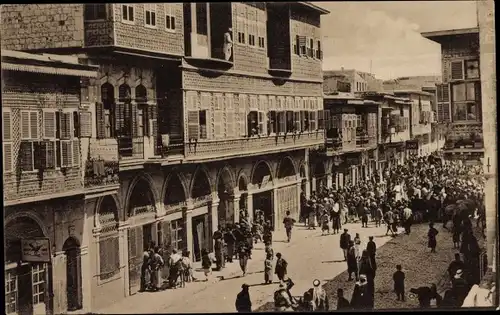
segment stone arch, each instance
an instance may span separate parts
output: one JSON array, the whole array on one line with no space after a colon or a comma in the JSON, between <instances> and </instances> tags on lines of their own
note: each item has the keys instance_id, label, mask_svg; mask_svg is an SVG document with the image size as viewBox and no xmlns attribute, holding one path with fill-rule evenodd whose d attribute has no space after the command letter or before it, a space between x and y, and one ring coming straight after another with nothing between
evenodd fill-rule
<instances>
[{"instance_id":1,"label":"stone arch","mask_svg":"<svg viewBox=\"0 0 500 315\"><path fill-rule=\"evenodd\" d=\"M176 204L187 200L188 196L186 187L185 186L185 182L179 173L175 172L169 174L166 179L164 185L162 193L163 198L163 202L165 205L170 204Z\"/></svg>"},{"instance_id":2,"label":"stone arch","mask_svg":"<svg viewBox=\"0 0 500 315\"><path fill-rule=\"evenodd\" d=\"M315 164L313 169L313 173L315 177L319 175L322 176L326 175L326 171L324 163L321 161L320 161Z\"/></svg>"},{"instance_id":3,"label":"stone arch","mask_svg":"<svg viewBox=\"0 0 500 315\"><path fill-rule=\"evenodd\" d=\"M247 175L244 171L241 171L239 174L238 179L238 183L237 181L239 191L247 191L248 189L248 185L250 182Z\"/></svg>"},{"instance_id":4,"label":"stone arch","mask_svg":"<svg viewBox=\"0 0 500 315\"><path fill-rule=\"evenodd\" d=\"M135 208L140 208L139 212L141 213L146 212L156 212L156 202L158 198L157 194L154 188L154 183L151 177L144 174L142 174L133 179L131 184L127 198L127 203L126 212L128 216L132 216L136 214L140 214L136 211L131 211Z\"/></svg>"},{"instance_id":5,"label":"stone arch","mask_svg":"<svg viewBox=\"0 0 500 315\"><path fill-rule=\"evenodd\" d=\"M100 198L97 204L94 219L94 223L95 227L100 227L112 224L118 223L119 220L118 201L117 197L114 195L108 195Z\"/></svg>"},{"instance_id":6,"label":"stone arch","mask_svg":"<svg viewBox=\"0 0 500 315\"><path fill-rule=\"evenodd\" d=\"M293 176L297 174L297 171L296 166L293 160L290 156L286 156L281 159L281 160L278 165L277 170L277 175L276 173L277 178L282 178L290 176Z\"/></svg>"},{"instance_id":7,"label":"stone arch","mask_svg":"<svg viewBox=\"0 0 500 315\"><path fill-rule=\"evenodd\" d=\"M5 263L18 262L21 258L21 238L41 238L48 237L49 233L42 220L35 214L28 212L19 212L6 218L4 227L5 243L6 247L5 252Z\"/></svg>"},{"instance_id":8,"label":"stone arch","mask_svg":"<svg viewBox=\"0 0 500 315\"><path fill-rule=\"evenodd\" d=\"M139 84L135 89L135 98L138 103L148 102L147 101L147 90L145 86L141 84Z\"/></svg>"},{"instance_id":9,"label":"stone arch","mask_svg":"<svg viewBox=\"0 0 500 315\"><path fill-rule=\"evenodd\" d=\"M132 96L132 91L131 86L126 83L122 83L118 88L118 97L120 102L126 102L131 100Z\"/></svg>"},{"instance_id":10,"label":"stone arch","mask_svg":"<svg viewBox=\"0 0 500 315\"><path fill-rule=\"evenodd\" d=\"M203 166L199 166L196 170L191 181L190 190L190 198L196 198L201 197L212 193L212 184L210 179L209 172Z\"/></svg>"},{"instance_id":11,"label":"stone arch","mask_svg":"<svg viewBox=\"0 0 500 315\"><path fill-rule=\"evenodd\" d=\"M77 237L71 236L69 236L66 240L63 245L62 250L65 251L75 248L80 248L81 246L81 244Z\"/></svg>"},{"instance_id":12,"label":"stone arch","mask_svg":"<svg viewBox=\"0 0 500 315\"><path fill-rule=\"evenodd\" d=\"M268 175L270 176L270 180L273 184L274 178L272 174L272 169L268 162L264 160L260 160L259 162L255 163L252 171L251 180L252 185L260 185L264 176Z\"/></svg>"},{"instance_id":13,"label":"stone arch","mask_svg":"<svg viewBox=\"0 0 500 315\"><path fill-rule=\"evenodd\" d=\"M234 173L230 166L229 165L225 165L218 173L216 179L216 192L226 192L230 194L232 194L236 185L234 177Z\"/></svg>"}]
</instances>

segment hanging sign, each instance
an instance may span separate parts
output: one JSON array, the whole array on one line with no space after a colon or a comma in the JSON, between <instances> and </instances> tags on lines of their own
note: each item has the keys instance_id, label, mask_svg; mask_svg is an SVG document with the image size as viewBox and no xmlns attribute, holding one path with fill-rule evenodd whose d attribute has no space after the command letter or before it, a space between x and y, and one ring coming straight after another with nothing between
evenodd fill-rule
<instances>
[{"instance_id":1,"label":"hanging sign","mask_svg":"<svg viewBox=\"0 0 500 315\"><path fill-rule=\"evenodd\" d=\"M33 238L29 239L22 239L21 241L22 257L22 261L29 262L45 262L47 263L51 261L50 250L50 242L48 238Z\"/></svg>"},{"instance_id":2,"label":"hanging sign","mask_svg":"<svg viewBox=\"0 0 500 315\"><path fill-rule=\"evenodd\" d=\"M418 141L414 140L408 140L410 141L406 141L406 149L409 150L418 150L419 146L419 145Z\"/></svg>"}]
</instances>

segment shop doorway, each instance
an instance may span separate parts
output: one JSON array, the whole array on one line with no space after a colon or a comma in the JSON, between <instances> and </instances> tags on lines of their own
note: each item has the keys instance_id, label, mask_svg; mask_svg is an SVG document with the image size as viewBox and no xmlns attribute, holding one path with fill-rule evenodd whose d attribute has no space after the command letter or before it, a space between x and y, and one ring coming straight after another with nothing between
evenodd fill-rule
<instances>
[{"instance_id":1,"label":"shop doorway","mask_svg":"<svg viewBox=\"0 0 500 315\"><path fill-rule=\"evenodd\" d=\"M263 212L265 220L271 222L272 229L274 230L275 228L273 202L273 197L272 190L263 192L258 193L253 196L253 214L254 218L256 214L256 210L260 210Z\"/></svg>"},{"instance_id":2,"label":"shop doorway","mask_svg":"<svg viewBox=\"0 0 500 315\"><path fill-rule=\"evenodd\" d=\"M82 284L81 263L81 259L80 244L78 240L73 237L69 237L66 241L63 246L63 250L66 256L66 280L67 286L66 290L67 298L67 311L73 311L78 310L82 308Z\"/></svg>"},{"instance_id":3,"label":"shop doorway","mask_svg":"<svg viewBox=\"0 0 500 315\"><path fill-rule=\"evenodd\" d=\"M209 231L207 231L208 227L208 223L207 220L208 216L207 214L198 216L192 218L193 243L193 252L194 261L196 262L201 260L201 255L202 249L206 249L210 252L210 248L207 246L208 241L208 237Z\"/></svg>"}]
</instances>

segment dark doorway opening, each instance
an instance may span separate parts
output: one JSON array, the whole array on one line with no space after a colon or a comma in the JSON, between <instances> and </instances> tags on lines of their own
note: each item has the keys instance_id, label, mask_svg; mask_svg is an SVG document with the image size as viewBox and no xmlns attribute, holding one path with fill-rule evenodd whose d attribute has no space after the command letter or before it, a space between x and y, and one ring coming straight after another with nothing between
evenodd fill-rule
<instances>
[{"instance_id":1,"label":"dark doorway opening","mask_svg":"<svg viewBox=\"0 0 500 315\"><path fill-rule=\"evenodd\" d=\"M263 211L265 220L267 223L268 219L271 223L273 231L275 228L274 216L273 197L272 190L267 191L255 194L253 197L253 216L255 217L256 213L255 213L257 209Z\"/></svg>"},{"instance_id":2,"label":"dark doorway opening","mask_svg":"<svg viewBox=\"0 0 500 315\"><path fill-rule=\"evenodd\" d=\"M63 249L65 251L66 259L66 269L67 291L67 311L73 311L82 309L82 285L81 262L81 257L80 244L78 240L72 237L68 238L64 244Z\"/></svg>"}]
</instances>

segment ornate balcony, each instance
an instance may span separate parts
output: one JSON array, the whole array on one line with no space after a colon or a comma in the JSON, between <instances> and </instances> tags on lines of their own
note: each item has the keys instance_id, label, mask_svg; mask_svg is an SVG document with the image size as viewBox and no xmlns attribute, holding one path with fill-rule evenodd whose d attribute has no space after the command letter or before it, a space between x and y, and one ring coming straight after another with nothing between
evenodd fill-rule
<instances>
[{"instance_id":1,"label":"ornate balcony","mask_svg":"<svg viewBox=\"0 0 500 315\"><path fill-rule=\"evenodd\" d=\"M185 144L185 159L190 160L207 160L228 157L233 157L255 155L266 153L271 153L302 148L319 146L324 143L324 131L315 131L311 132L282 135L257 136L237 139L229 139L199 142L190 142Z\"/></svg>"},{"instance_id":2,"label":"ornate balcony","mask_svg":"<svg viewBox=\"0 0 500 315\"><path fill-rule=\"evenodd\" d=\"M91 191L98 192L108 190L116 190L119 186L119 161L107 161L100 159L92 159L86 161L85 168L84 186L86 191Z\"/></svg>"}]
</instances>

